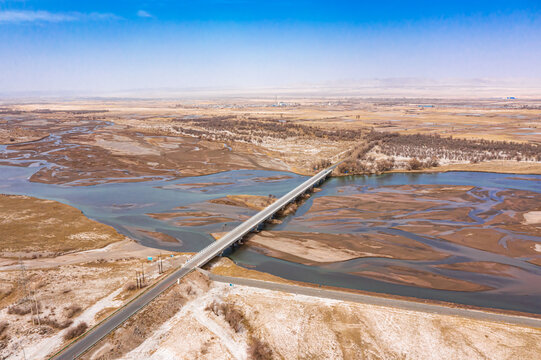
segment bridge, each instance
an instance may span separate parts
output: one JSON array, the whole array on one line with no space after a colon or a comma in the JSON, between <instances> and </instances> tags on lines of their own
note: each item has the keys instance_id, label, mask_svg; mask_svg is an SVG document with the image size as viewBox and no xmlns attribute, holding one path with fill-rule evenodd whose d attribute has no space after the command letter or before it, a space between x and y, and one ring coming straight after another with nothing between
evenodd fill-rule
<instances>
[{"instance_id":1,"label":"bridge","mask_svg":"<svg viewBox=\"0 0 541 360\"><path fill-rule=\"evenodd\" d=\"M334 169L336 165L320 172L311 178L301 184L277 200L272 204L232 230L215 242L206 247L190 259L183 267L193 269L204 265L216 256L221 253L226 249L237 244L241 244L244 236L250 232L260 230L266 221L273 218L276 213L282 210L289 204L293 202L300 196L310 191L315 187L324 182Z\"/></svg>"},{"instance_id":2,"label":"bridge","mask_svg":"<svg viewBox=\"0 0 541 360\"><path fill-rule=\"evenodd\" d=\"M80 356L102 339L147 305L154 299L182 278L195 269L204 265L227 249L238 244L242 244L243 237L251 232L260 230L264 225L266 221L272 219L276 214L301 196L309 192L315 187L322 184L330 175L337 164L318 173L289 192L264 209L230 231L218 240L207 246L191 258L180 268L169 275L105 319L86 333L83 337L69 344L54 355L52 359L65 360L71 360Z\"/></svg>"}]
</instances>

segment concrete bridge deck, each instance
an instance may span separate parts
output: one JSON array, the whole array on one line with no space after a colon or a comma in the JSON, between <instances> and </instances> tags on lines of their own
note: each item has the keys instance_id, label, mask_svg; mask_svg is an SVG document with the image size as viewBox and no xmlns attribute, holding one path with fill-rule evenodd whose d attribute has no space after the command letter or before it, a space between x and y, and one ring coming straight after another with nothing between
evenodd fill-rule
<instances>
[{"instance_id":1,"label":"concrete bridge deck","mask_svg":"<svg viewBox=\"0 0 541 360\"><path fill-rule=\"evenodd\" d=\"M304 182L249 219L242 223L218 240L203 249L195 255L180 268L169 275L105 319L87 332L84 336L68 345L53 356L54 359L71 360L80 356L102 339L147 305L155 298L193 270L204 265L229 247L242 240L245 235L252 231L256 230L266 221L270 219L278 212L307 192L324 182L337 165L334 165L320 172Z\"/></svg>"},{"instance_id":2,"label":"concrete bridge deck","mask_svg":"<svg viewBox=\"0 0 541 360\"><path fill-rule=\"evenodd\" d=\"M336 166L333 166L320 172L311 178L301 184L277 200L272 204L235 228L222 237L217 241L211 244L199 252L186 263L184 267L192 269L202 266L221 253L226 249L242 239L248 233L255 230L266 221L270 219L279 211L283 209L290 203L294 201L300 196L304 194L323 182L331 173Z\"/></svg>"}]
</instances>

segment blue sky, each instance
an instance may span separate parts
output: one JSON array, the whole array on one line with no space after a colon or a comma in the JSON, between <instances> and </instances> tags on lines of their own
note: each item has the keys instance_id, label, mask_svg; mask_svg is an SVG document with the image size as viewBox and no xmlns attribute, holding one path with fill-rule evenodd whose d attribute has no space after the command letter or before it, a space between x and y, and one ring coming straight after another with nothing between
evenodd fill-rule
<instances>
[{"instance_id":1,"label":"blue sky","mask_svg":"<svg viewBox=\"0 0 541 360\"><path fill-rule=\"evenodd\" d=\"M541 78L541 1L462 1L306 1L195 0L165 1L108 1L0 0L0 90L4 92L73 90L93 92L132 89L207 87L257 88L380 78Z\"/></svg>"}]
</instances>

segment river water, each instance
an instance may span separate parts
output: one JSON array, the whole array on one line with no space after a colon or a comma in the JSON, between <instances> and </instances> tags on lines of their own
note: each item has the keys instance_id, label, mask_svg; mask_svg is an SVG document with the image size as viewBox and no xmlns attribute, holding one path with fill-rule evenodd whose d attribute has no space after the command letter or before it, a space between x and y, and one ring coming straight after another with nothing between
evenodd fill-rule
<instances>
[{"instance_id":1,"label":"river water","mask_svg":"<svg viewBox=\"0 0 541 360\"><path fill-rule=\"evenodd\" d=\"M30 182L29 177L38 170L40 166L30 167L0 166L0 193L28 195L58 201L78 208L88 217L112 226L122 233L137 240L144 245L174 251L197 251L213 241L209 233L229 230L239 222L235 221L197 226L180 226L171 221L152 218L146 214L170 212L175 209L207 211L211 209L218 212L226 208L215 205L210 206L207 201L233 194L274 195L279 197L302 182L307 177L285 172L244 170L230 171L211 175L180 179L81 186L54 185ZM492 261L512 265L520 269L523 279L508 279L487 275L471 273L458 274L463 279L497 286L494 290L478 292L447 291L395 284L350 274L360 267L372 267L376 272L391 264L395 264L397 260L380 258L364 258L317 266L309 266L270 257L242 247L229 255L237 264L293 280L391 294L446 301L478 306L541 313L541 267L516 259L407 233L401 234L450 253L452 261L458 259ZM450 172L446 173L397 173L374 176L332 178L322 186L322 191L316 193L298 209L296 214L288 218L280 225L270 226L276 230L310 231L296 221L308 211L315 198L338 194L338 190L350 186L359 189L366 187L376 188L391 185L469 185L488 192L488 200L497 196L498 190L513 189L541 192L541 176L466 172ZM139 230L165 233L181 241L177 243L158 240ZM401 260L402 264L414 267L430 266L432 262L409 262ZM242 209L232 217L249 216L256 211ZM529 236L529 240L541 242L541 238ZM393 229L379 229L391 233ZM529 283L528 287L522 286L525 282Z\"/></svg>"}]
</instances>

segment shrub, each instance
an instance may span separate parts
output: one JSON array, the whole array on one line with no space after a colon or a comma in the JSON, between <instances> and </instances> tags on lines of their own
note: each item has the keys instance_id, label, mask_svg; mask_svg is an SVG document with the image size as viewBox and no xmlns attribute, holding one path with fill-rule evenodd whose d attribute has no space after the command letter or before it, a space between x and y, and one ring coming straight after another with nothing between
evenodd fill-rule
<instances>
[{"instance_id":1,"label":"shrub","mask_svg":"<svg viewBox=\"0 0 541 360\"><path fill-rule=\"evenodd\" d=\"M6 321L2 321L1 323L0 321L0 335L2 335L7 328L8 327L8 323Z\"/></svg>"},{"instance_id":2,"label":"shrub","mask_svg":"<svg viewBox=\"0 0 541 360\"><path fill-rule=\"evenodd\" d=\"M224 304L225 306L224 311L224 315L225 319L233 329L237 332L241 331L243 329L243 325L244 317L242 313L240 311L229 304Z\"/></svg>"},{"instance_id":3,"label":"shrub","mask_svg":"<svg viewBox=\"0 0 541 360\"><path fill-rule=\"evenodd\" d=\"M321 159L313 165L313 169L315 170L319 170L324 169L332 165L330 160L326 159Z\"/></svg>"},{"instance_id":4,"label":"shrub","mask_svg":"<svg viewBox=\"0 0 541 360\"><path fill-rule=\"evenodd\" d=\"M71 318L82 310L82 309L80 306L73 304L65 308L66 317L69 318Z\"/></svg>"},{"instance_id":5,"label":"shrub","mask_svg":"<svg viewBox=\"0 0 541 360\"><path fill-rule=\"evenodd\" d=\"M540 152L541 148L538 144L532 143L524 143L478 139L462 139L450 137L443 137L439 135L421 134L404 134L372 131L364 137L365 142L372 144L379 144L381 152L390 156L403 156L422 159L431 158L465 161L472 161L474 164L476 161L516 159L525 160L541 160Z\"/></svg>"},{"instance_id":6,"label":"shrub","mask_svg":"<svg viewBox=\"0 0 541 360\"><path fill-rule=\"evenodd\" d=\"M428 159L425 164L426 167L437 167L439 166L439 162L437 158L433 157L429 159Z\"/></svg>"},{"instance_id":7,"label":"shrub","mask_svg":"<svg viewBox=\"0 0 541 360\"><path fill-rule=\"evenodd\" d=\"M64 336L64 340L70 340L80 336L85 333L85 332L88 327L88 326L85 321L78 324L78 325L67 330L65 335Z\"/></svg>"},{"instance_id":8,"label":"shrub","mask_svg":"<svg viewBox=\"0 0 541 360\"><path fill-rule=\"evenodd\" d=\"M393 160L383 159L385 160L381 160L377 161L375 165L378 172L382 172L392 170L394 166L394 162Z\"/></svg>"},{"instance_id":9,"label":"shrub","mask_svg":"<svg viewBox=\"0 0 541 360\"><path fill-rule=\"evenodd\" d=\"M31 306L33 305L29 302L25 302L17 305L13 305L8 308L8 314L23 315L29 314L32 310Z\"/></svg>"},{"instance_id":10,"label":"shrub","mask_svg":"<svg viewBox=\"0 0 541 360\"><path fill-rule=\"evenodd\" d=\"M420 162L417 158L413 158L408 162L407 167L407 169L410 170L417 170L421 169L423 165L421 161Z\"/></svg>"},{"instance_id":11,"label":"shrub","mask_svg":"<svg viewBox=\"0 0 541 360\"><path fill-rule=\"evenodd\" d=\"M228 323L236 332L240 332L243 328L244 317L242 313L236 308L232 305L228 303L218 303L214 301L206 307L206 311L211 311L217 316L223 315L225 319Z\"/></svg>"},{"instance_id":12,"label":"shrub","mask_svg":"<svg viewBox=\"0 0 541 360\"><path fill-rule=\"evenodd\" d=\"M137 289L137 286L135 282L128 282L124 287L125 290L128 291L133 291Z\"/></svg>"},{"instance_id":13,"label":"shrub","mask_svg":"<svg viewBox=\"0 0 541 360\"><path fill-rule=\"evenodd\" d=\"M42 325L47 325L54 328L59 329L63 329L68 327L74 322L71 320L66 320L63 322L59 322L58 320L49 318L45 318L40 320Z\"/></svg>"},{"instance_id":14,"label":"shrub","mask_svg":"<svg viewBox=\"0 0 541 360\"><path fill-rule=\"evenodd\" d=\"M264 360L271 359L273 352L269 345L265 343L258 339L252 339L251 343L248 350L248 354L250 359L257 360Z\"/></svg>"}]
</instances>

